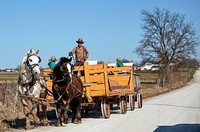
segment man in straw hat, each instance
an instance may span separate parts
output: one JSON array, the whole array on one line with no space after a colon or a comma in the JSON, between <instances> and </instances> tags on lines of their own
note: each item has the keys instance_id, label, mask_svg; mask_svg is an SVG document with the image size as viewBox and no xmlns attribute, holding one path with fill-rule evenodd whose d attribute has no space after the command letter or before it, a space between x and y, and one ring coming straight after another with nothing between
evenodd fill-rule
<instances>
[{"instance_id":1,"label":"man in straw hat","mask_svg":"<svg viewBox=\"0 0 200 132\"><path fill-rule=\"evenodd\" d=\"M71 52L69 52L70 57L71 56L75 53L76 59L76 61L74 65L77 66L79 66L83 65L83 64L87 59L89 57L89 53L85 46L83 46L84 41L83 40L82 38L78 38L78 40L76 42L78 43L78 47L77 45Z\"/></svg>"}]
</instances>

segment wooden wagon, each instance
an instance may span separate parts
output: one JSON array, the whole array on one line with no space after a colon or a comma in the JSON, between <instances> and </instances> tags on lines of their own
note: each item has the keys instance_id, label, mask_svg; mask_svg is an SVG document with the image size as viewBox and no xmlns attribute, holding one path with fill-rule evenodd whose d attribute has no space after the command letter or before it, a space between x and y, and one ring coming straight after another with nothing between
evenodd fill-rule
<instances>
[{"instance_id":1,"label":"wooden wagon","mask_svg":"<svg viewBox=\"0 0 200 132\"><path fill-rule=\"evenodd\" d=\"M110 117L110 113L111 107L115 104L119 105L120 106L120 110L123 115L127 112L128 105L129 106L131 111L134 110L135 106L135 101L139 102L138 103L138 108L142 108L142 96L139 91L140 91L140 76L135 74L133 74L133 70L132 67L109 67L105 64L98 64L90 65L86 61L83 66L75 66L73 73L74 74L78 75L81 79L83 83L84 87L83 101L81 105L83 111L87 112L88 109L96 107L101 109L102 114L104 118L108 118ZM47 87L50 91L52 88L52 80L47 78L46 83ZM45 77L50 77L50 76L52 72L49 68L43 71ZM53 99L52 95L50 95L46 98L51 99Z\"/></svg>"}]
</instances>

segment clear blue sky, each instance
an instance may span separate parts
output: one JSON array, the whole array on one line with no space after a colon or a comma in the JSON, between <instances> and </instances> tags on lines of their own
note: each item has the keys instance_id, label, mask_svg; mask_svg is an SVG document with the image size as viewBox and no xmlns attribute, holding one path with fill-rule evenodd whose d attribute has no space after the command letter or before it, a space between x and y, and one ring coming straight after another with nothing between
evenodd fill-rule
<instances>
[{"instance_id":1,"label":"clear blue sky","mask_svg":"<svg viewBox=\"0 0 200 132\"><path fill-rule=\"evenodd\" d=\"M40 51L39 55L42 59L41 67L47 67L48 60L53 54L58 58L63 56L67 56L69 51L77 45L76 40L81 36L84 40L84 44L89 51L89 60L97 60L106 62L115 62L116 58L118 57L139 62L140 58L133 52L139 44L142 34L141 23L142 25L141 16L141 10L144 9L151 11L156 7L168 9L174 13L185 14L186 21L192 22L197 32L198 36L200 36L200 0L0 0L0 43L1 47L0 51L0 69L9 68L16 68L19 64L22 58L27 51L32 48Z\"/></svg>"}]
</instances>

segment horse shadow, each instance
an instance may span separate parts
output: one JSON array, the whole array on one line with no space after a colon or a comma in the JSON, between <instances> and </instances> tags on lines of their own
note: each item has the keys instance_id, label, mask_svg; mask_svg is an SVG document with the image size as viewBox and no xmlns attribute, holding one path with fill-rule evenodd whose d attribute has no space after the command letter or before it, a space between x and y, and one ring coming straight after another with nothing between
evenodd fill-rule
<instances>
[{"instance_id":1,"label":"horse shadow","mask_svg":"<svg viewBox=\"0 0 200 132\"><path fill-rule=\"evenodd\" d=\"M23 118L16 117L18 118L12 119L6 119L1 122L3 123L10 129L14 129L15 131L15 129L19 130L21 129L25 129L26 123L26 119L22 117ZM48 110L47 113L47 117L49 121L49 125L51 126L55 126L57 117L56 118L56 114L55 110ZM33 127L34 125L32 124L34 124L31 120L31 126ZM40 113L43 119L43 115L44 116L42 112L40 112ZM44 126L42 122L40 126ZM30 117L31 119L31 116ZM1 129L0 131L1 132Z\"/></svg>"},{"instance_id":2,"label":"horse shadow","mask_svg":"<svg viewBox=\"0 0 200 132\"><path fill-rule=\"evenodd\" d=\"M169 126L157 126L159 127L152 132L200 132L200 124L175 124L177 125Z\"/></svg>"},{"instance_id":3,"label":"horse shadow","mask_svg":"<svg viewBox=\"0 0 200 132\"><path fill-rule=\"evenodd\" d=\"M6 119L1 122L3 123L7 126L9 127L7 128L18 129L24 129L26 124L25 121L27 120L24 118L17 118L13 120Z\"/></svg>"},{"instance_id":4,"label":"horse shadow","mask_svg":"<svg viewBox=\"0 0 200 132\"><path fill-rule=\"evenodd\" d=\"M26 121L26 119L24 118L17 118L19 117L16 118L11 120L7 119L6 119L1 122L7 125L5 126L9 126L7 127L14 130L20 130L25 129ZM103 119L102 112L101 114L101 109L99 108L92 108L94 109L89 109L87 113L82 113L82 118L87 118L85 119L89 118L98 119ZM47 111L47 117L49 121L49 126L56 126L57 119L56 114L56 113L55 109L52 109ZM120 110L119 106L114 106L115 107L112 107L110 112L111 116L113 114L121 114L120 111ZM72 117L72 113L70 111L69 113L69 119L73 118ZM43 119L43 115L44 117L42 110L40 113ZM34 126L33 123L34 122L31 122L31 126ZM44 126L42 123L40 126Z\"/></svg>"}]
</instances>

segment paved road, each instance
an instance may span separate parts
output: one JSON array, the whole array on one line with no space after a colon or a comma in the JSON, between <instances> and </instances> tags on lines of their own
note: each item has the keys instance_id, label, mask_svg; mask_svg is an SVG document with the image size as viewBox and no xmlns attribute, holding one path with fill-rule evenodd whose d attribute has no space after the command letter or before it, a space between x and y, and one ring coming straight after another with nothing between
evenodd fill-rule
<instances>
[{"instance_id":1,"label":"paved road","mask_svg":"<svg viewBox=\"0 0 200 132\"><path fill-rule=\"evenodd\" d=\"M82 119L82 124L77 125L70 123L62 127L48 126L50 127L43 127L33 128L32 132L73 132L154 132L152 131L159 132L196 132L200 132L200 71L197 71L194 80L184 87L178 90L163 95L157 96L143 101L143 108L139 109L137 108L133 111L128 111L128 113L124 115L120 114L118 109L113 111L109 119L105 119L101 118L99 114L91 116Z\"/></svg>"}]
</instances>

